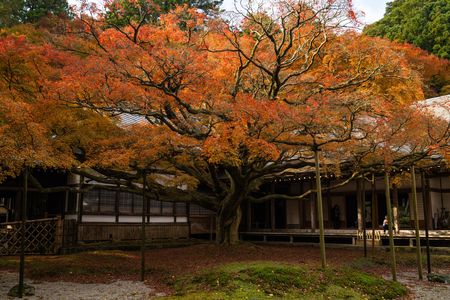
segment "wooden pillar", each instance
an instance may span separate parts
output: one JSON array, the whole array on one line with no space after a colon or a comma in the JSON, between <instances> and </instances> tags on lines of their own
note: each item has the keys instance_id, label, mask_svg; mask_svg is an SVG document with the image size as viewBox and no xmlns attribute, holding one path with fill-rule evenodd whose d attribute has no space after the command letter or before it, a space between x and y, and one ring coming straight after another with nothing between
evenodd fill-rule
<instances>
[{"instance_id":1,"label":"wooden pillar","mask_svg":"<svg viewBox=\"0 0 450 300\"><path fill-rule=\"evenodd\" d=\"M65 216L68 210L69 196L69 192L67 189L65 192L64 204L62 210L61 217L64 221L65 217Z\"/></svg>"},{"instance_id":2,"label":"wooden pillar","mask_svg":"<svg viewBox=\"0 0 450 300\"><path fill-rule=\"evenodd\" d=\"M270 201L270 221L271 231L274 231L275 229L275 201L276 200L272 199ZM271 193L274 194L275 192L275 185L273 182L271 185Z\"/></svg>"},{"instance_id":3,"label":"wooden pillar","mask_svg":"<svg viewBox=\"0 0 450 300\"><path fill-rule=\"evenodd\" d=\"M142 210L141 234L141 264L140 277L141 281L145 281L145 257L146 235L145 229L146 223L146 214L147 210L146 191L146 172L144 169L142 172L143 181L142 196L143 203L141 204L143 205Z\"/></svg>"},{"instance_id":4,"label":"wooden pillar","mask_svg":"<svg viewBox=\"0 0 450 300\"><path fill-rule=\"evenodd\" d=\"M251 231L252 213L252 206L250 201L248 201L247 204L247 231Z\"/></svg>"},{"instance_id":5,"label":"wooden pillar","mask_svg":"<svg viewBox=\"0 0 450 300\"><path fill-rule=\"evenodd\" d=\"M119 221L119 205L120 195L120 191L116 191L115 196L115 203L114 207L115 213L115 222L118 223Z\"/></svg>"},{"instance_id":6,"label":"wooden pillar","mask_svg":"<svg viewBox=\"0 0 450 300\"><path fill-rule=\"evenodd\" d=\"M272 199L270 201L270 208L271 224L271 231L274 231L275 229L275 201L276 200Z\"/></svg>"},{"instance_id":7,"label":"wooden pillar","mask_svg":"<svg viewBox=\"0 0 450 300\"><path fill-rule=\"evenodd\" d=\"M323 210L322 194L321 183L320 166L319 157L319 152L316 148L315 153L316 184L317 204L317 210L319 225L319 236L320 244L321 260L321 264L323 270L326 266L326 259L325 246L324 233Z\"/></svg>"},{"instance_id":8,"label":"wooden pillar","mask_svg":"<svg viewBox=\"0 0 450 300\"><path fill-rule=\"evenodd\" d=\"M310 199L310 227L312 228L310 228L312 232L315 232L316 228L316 221L317 223L316 216L316 206L315 195L311 194Z\"/></svg>"},{"instance_id":9,"label":"wooden pillar","mask_svg":"<svg viewBox=\"0 0 450 300\"><path fill-rule=\"evenodd\" d=\"M362 178L362 191L361 189L362 195L362 217L363 233L364 253L364 257L367 257L367 245L366 226L366 205L365 186L365 178Z\"/></svg>"},{"instance_id":10,"label":"wooden pillar","mask_svg":"<svg viewBox=\"0 0 450 300\"><path fill-rule=\"evenodd\" d=\"M78 224L82 223L83 207L84 192L82 191L80 191L78 194L78 200L77 205L78 203L77 214L77 222ZM81 190L83 189L84 185L84 176L80 176L79 190Z\"/></svg>"},{"instance_id":11,"label":"wooden pillar","mask_svg":"<svg viewBox=\"0 0 450 300\"><path fill-rule=\"evenodd\" d=\"M412 186L413 201L412 206L413 204L414 222L415 226L416 244L416 251L418 268L419 280L423 280L422 267L422 259L420 243L419 222L418 218L419 214L418 215L417 195L416 180L415 173L415 169L414 164L411 168Z\"/></svg>"},{"instance_id":12,"label":"wooden pillar","mask_svg":"<svg viewBox=\"0 0 450 300\"><path fill-rule=\"evenodd\" d=\"M396 184L394 184L393 187L393 217L394 231L400 232L399 224L398 207L398 188Z\"/></svg>"},{"instance_id":13,"label":"wooden pillar","mask_svg":"<svg viewBox=\"0 0 450 300\"><path fill-rule=\"evenodd\" d=\"M376 211L377 209L376 183L376 178L374 173L372 173L371 190L371 192L372 216L372 258L375 258L375 231L377 227L378 229L377 213Z\"/></svg>"},{"instance_id":14,"label":"wooden pillar","mask_svg":"<svg viewBox=\"0 0 450 300\"><path fill-rule=\"evenodd\" d=\"M389 244L391 255L391 270L393 281L397 281L396 270L396 262L395 249L393 235L393 221L390 192L390 185L389 174L387 170L385 173L385 189L386 203L388 219L389 237Z\"/></svg>"},{"instance_id":15,"label":"wooden pillar","mask_svg":"<svg viewBox=\"0 0 450 300\"><path fill-rule=\"evenodd\" d=\"M174 216L174 223L178 222L177 221L177 217L176 204L175 202L174 202L172 202L172 212Z\"/></svg>"},{"instance_id":16,"label":"wooden pillar","mask_svg":"<svg viewBox=\"0 0 450 300\"><path fill-rule=\"evenodd\" d=\"M327 206L328 225L328 228L333 228L332 220L333 218L332 213L332 209L331 192L331 188L330 190L331 184L331 178L327 179L327 188L328 188L326 192Z\"/></svg>"},{"instance_id":17,"label":"wooden pillar","mask_svg":"<svg viewBox=\"0 0 450 300\"><path fill-rule=\"evenodd\" d=\"M19 277L18 294L19 298L23 298L24 284L24 280L25 258L26 229L27 209L27 205L28 183L28 169L26 166L23 171L23 192L21 204L21 222L20 231L21 241L20 252L19 273Z\"/></svg>"},{"instance_id":18,"label":"wooden pillar","mask_svg":"<svg viewBox=\"0 0 450 300\"><path fill-rule=\"evenodd\" d=\"M21 206L23 194L21 189L19 187L19 189L16 193L16 195L13 208L14 213L12 217L12 220L16 221L20 221L21 220L21 216L20 214L21 210Z\"/></svg>"},{"instance_id":19,"label":"wooden pillar","mask_svg":"<svg viewBox=\"0 0 450 300\"><path fill-rule=\"evenodd\" d=\"M362 198L362 194L361 190L362 186L362 178L358 178L356 182L357 188L357 225L359 233L363 228L363 216L362 209L363 211Z\"/></svg>"},{"instance_id":20,"label":"wooden pillar","mask_svg":"<svg viewBox=\"0 0 450 300\"><path fill-rule=\"evenodd\" d=\"M374 201L373 205L375 222L375 228L379 228L380 224L379 207L379 201L377 192L376 181L376 175L374 179L375 180L374 185L374 189L373 193Z\"/></svg>"},{"instance_id":21,"label":"wooden pillar","mask_svg":"<svg viewBox=\"0 0 450 300\"><path fill-rule=\"evenodd\" d=\"M191 226L190 209L190 203L186 203L186 212L188 227L188 236L190 239L191 235Z\"/></svg>"},{"instance_id":22,"label":"wooden pillar","mask_svg":"<svg viewBox=\"0 0 450 300\"><path fill-rule=\"evenodd\" d=\"M428 206L430 201L429 188L429 182L426 178L424 170L423 172L422 170L421 174L422 196L423 202L425 230L426 249L427 263L427 271L429 275L431 272L431 260L429 240L429 231L428 231L430 224L429 206Z\"/></svg>"}]
</instances>

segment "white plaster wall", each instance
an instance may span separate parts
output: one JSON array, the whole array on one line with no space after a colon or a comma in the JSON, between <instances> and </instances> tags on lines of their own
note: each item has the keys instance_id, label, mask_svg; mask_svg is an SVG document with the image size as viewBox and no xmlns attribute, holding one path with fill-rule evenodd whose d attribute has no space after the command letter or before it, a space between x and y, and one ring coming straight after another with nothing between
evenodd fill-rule
<instances>
[{"instance_id":1,"label":"white plaster wall","mask_svg":"<svg viewBox=\"0 0 450 300\"><path fill-rule=\"evenodd\" d=\"M85 222L105 222L114 223L115 221L115 216L109 216L95 215L83 215L82 217L82 221Z\"/></svg>"},{"instance_id":2,"label":"white plaster wall","mask_svg":"<svg viewBox=\"0 0 450 300\"><path fill-rule=\"evenodd\" d=\"M142 217L140 216L119 216L119 222L130 223L141 223L142 221Z\"/></svg>"},{"instance_id":3,"label":"white plaster wall","mask_svg":"<svg viewBox=\"0 0 450 300\"><path fill-rule=\"evenodd\" d=\"M174 217L170 216L171 217L167 216L151 216L150 219L150 223L173 223L174 221Z\"/></svg>"},{"instance_id":4,"label":"white plaster wall","mask_svg":"<svg viewBox=\"0 0 450 300\"><path fill-rule=\"evenodd\" d=\"M188 222L188 221L187 217L177 217L176 220L177 223L184 223Z\"/></svg>"},{"instance_id":5,"label":"white plaster wall","mask_svg":"<svg viewBox=\"0 0 450 300\"><path fill-rule=\"evenodd\" d=\"M84 222L102 222L115 223L115 216L109 215L111 216L93 215L83 215L82 220ZM150 216L150 223L174 223L174 217L172 216ZM119 223L139 223L142 221L141 216L119 216ZM187 217L177 217L177 223L183 223L187 222ZM65 218L69 220L76 220L78 215L66 215Z\"/></svg>"}]
</instances>

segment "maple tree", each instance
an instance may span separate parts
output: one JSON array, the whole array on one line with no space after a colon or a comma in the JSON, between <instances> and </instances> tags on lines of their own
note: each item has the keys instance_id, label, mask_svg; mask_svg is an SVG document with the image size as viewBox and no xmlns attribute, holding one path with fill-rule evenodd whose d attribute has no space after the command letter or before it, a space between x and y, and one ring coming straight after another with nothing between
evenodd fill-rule
<instances>
[{"instance_id":1,"label":"maple tree","mask_svg":"<svg viewBox=\"0 0 450 300\"><path fill-rule=\"evenodd\" d=\"M325 169L338 173L345 154L371 131L367 119L375 120L391 107L406 107L423 98L421 78L402 55L392 50L390 42L357 34L347 30L357 19L350 1L280 1L269 11L251 1L238 14L239 23L210 18L186 6L179 7L169 14L162 15L156 24L143 24L131 20L127 27L109 26L108 19L91 17L83 13L77 21L84 26L84 34L78 40L71 36L59 41L72 51L71 60L63 64L61 80L53 81L52 94L66 103L86 107L105 114L127 114L141 117L139 124L123 126L123 133L112 139L98 140L100 146L87 155L84 165L98 170L96 180L127 184L123 179L136 180L129 163L136 162L135 168L149 170L150 189L166 200L194 202L217 213L216 238L219 243L231 243L237 240L241 204L245 201L264 201L275 198L287 199L292 196L273 194L260 196L259 187L268 179L314 166L314 154L320 151Z\"/></svg>"},{"instance_id":2,"label":"maple tree","mask_svg":"<svg viewBox=\"0 0 450 300\"><path fill-rule=\"evenodd\" d=\"M426 98L434 97L440 95L446 95L450 94L450 61L447 59L439 58L431 54L426 51L409 44L392 43L393 49L396 49L403 54L411 67L412 68L419 72L422 77L425 84L424 91Z\"/></svg>"},{"instance_id":3,"label":"maple tree","mask_svg":"<svg viewBox=\"0 0 450 300\"><path fill-rule=\"evenodd\" d=\"M299 199L315 191L311 190L299 196L261 193L260 186L275 176L297 173L319 166L313 159L320 154L320 171L350 175L340 185L379 165L382 151L389 151L394 164L411 157L411 162L420 156L392 152L386 141L395 138L389 145L400 144L406 139L404 132L414 132L411 142L428 135L427 143L410 151L427 156L431 148L439 150L447 137L443 125L414 128L411 115L431 120L413 108L416 102L424 98L422 78L404 55L395 50L389 41L359 35L347 29L357 21L350 1L278 1L271 11L251 1L236 14L238 22L207 17L195 9L183 6L159 17L158 22L146 23L131 19L125 27L114 24L99 11L84 12L61 32L28 34L27 38L10 34L2 37L0 130L2 139L1 167L4 175L18 175L23 165L64 168L123 190L139 193L142 171L146 170L149 186L148 195L169 201L183 201L196 203L215 212L217 216L216 237L218 243L235 243L240 219L240 207L244 201L266 201L270 199ZM124 122L129 115L137 117L134 122ZM421 124L442 124L437 121L421 121ZM398 127L400 120L401 128L391 135L385 134ZM73 155L76 148L82 155Z\"/></svg>"},{"instance_id":4,"label":"maple tree","mask_svg":"<svg viewBox=\"0 0 450 300\"><path fill-rule=\"evenodd\" d=\"M46 41L44 36L30 26L28 30L28 36L17 34L14 27L10 33L6 32L0 37L0 137L0 182L8 176L17 177L25 167L32 167L69 169L79 165L73 149L80 148L88 150L93 146L92 141L96 140L107 132L114 132L115 125L113 120L85 110L76 110L58 102L50 97L48 82L59 78L60 74L57 66L61 65L61 60L67 61L68 57L58 51ZM26 32L26 26L19 29Z\"/></svg>"}]
</instances>

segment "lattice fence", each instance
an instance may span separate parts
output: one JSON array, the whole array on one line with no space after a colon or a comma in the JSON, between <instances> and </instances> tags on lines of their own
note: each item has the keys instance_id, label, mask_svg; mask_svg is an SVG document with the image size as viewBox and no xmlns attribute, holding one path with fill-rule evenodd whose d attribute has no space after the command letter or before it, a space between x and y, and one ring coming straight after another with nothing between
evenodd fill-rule
<instances>
[{"instance_id":1,"label":"lattice fence","mask_svg":"<svg viewBox=\"0 0 450 300\"><path fill-rule=\"evenodd\" d=\"M25 226L25 253L30 254L52 254L57 252L60 238L60 221L57 217L50 219L45 219L26 221ZM20 253L21 241L21 222L12 222L8 223L2 223L0 226L0 255L15 255Z\"/></svg>"}]
</instances>

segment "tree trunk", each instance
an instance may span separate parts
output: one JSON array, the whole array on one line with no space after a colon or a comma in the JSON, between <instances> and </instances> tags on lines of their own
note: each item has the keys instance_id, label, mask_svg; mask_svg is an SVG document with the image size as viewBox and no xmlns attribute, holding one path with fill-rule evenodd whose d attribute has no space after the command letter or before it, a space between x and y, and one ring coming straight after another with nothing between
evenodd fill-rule
<instances>
[{"instance_id":1,"label":"tree trunk","mask_svg":"<svg viewBox=\"0 0 450 300\"><path fill-rule=\"evenodd\" d=\"M223 245L231 245L239 243L239 227L242 217L242 213L239 205L234 212L231 218L227 217L224 213L219 212L216 218L216 243Z\"/></svg>"}]
</instances>

